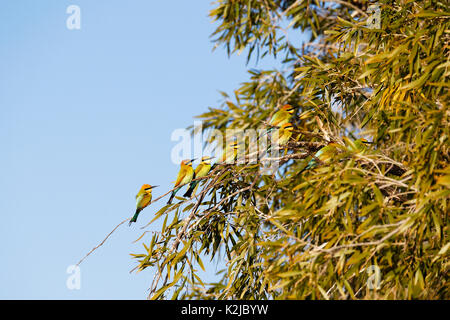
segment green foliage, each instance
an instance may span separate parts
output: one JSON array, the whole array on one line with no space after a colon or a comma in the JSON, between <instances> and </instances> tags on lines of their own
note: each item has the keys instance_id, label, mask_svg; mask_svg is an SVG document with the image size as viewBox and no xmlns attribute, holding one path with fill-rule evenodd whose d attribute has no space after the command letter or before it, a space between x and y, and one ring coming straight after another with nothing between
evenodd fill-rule
<instances>
[{"instance_id":1,"label":"green foliage","mask_svg":"<svg viewBox=\"0 0 450 320\"><path fill-rule=\"evenodd\" d=\"M250 70L250 79L234 92L233 99L223 92L224 103L199 116L205 129L262 129L280 105L288 103L298 108L292 119L298 132L280 160L278 172L272 175L261 174L261 162L253 164L218 165L201 183L196 197L162 208L155 218L164 219L162 230L145 243L145 253L136 255L141 270L153 265L157 269L150 296L156 298L243 299L450 299L448 278L450 174L449 157L449 52L450 28L448 3L436 1L379 1L381 29L370 29L366 25L368 1L349 1L219 0L209 15L220 24L213 36L217 45L224 45L229 53L247 50L249 58L283 54L284 71L270 70ZM330 141L336 142L343 147L331 160L299 174L315 152ZM204 284L197 273L205 266L204 257L227 263L218 283ZM297 49L290 43L282 26L287 22L291 32L302 31L311 34L310 42ZM367 286L371 280L370 265L380 269L379 289ZM351 141L362 136L375 143L357 151Z\"/></svg>"}]
</instances>

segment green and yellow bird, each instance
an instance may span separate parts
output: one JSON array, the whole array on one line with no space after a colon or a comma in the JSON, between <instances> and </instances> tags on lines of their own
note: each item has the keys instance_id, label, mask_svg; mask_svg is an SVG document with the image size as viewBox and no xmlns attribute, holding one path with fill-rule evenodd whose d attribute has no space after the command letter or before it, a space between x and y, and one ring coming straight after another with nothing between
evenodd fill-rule
<instances>
[{"instance_id":1,"label":"green and yellow bird","mask_svg":"<svg viewBox=\"0 0 450 320\"><path fill-rule=\"evenodd\" d=\"M172 203L172 201L177 192L180 190L183 185L190 183L194 176L195 175L194 170L192 167L192 162L196 159L190 159L192 160L186 159L188 160L183 160L180 165L180 170L178 174L177 178L175 182L174 187L179 187L173 191L167 203L168 204Z\"/></svg>"},{"instance_id":2,"label":"green and yellow bird","mask_svg":"<svg viewBox=\"0 0 450 320\"><path fill-rule=\"evenodd\" d=\"M223 149L222 154L218 162L219 163L225 163L230 164L228 163L233 163L236 161L238 154L239 145L238 141L234 141L232 142L227 144Z\"/></svg>"},{"instance_id":3,"label":"green and yellow bird","mask_svg":"<svg viewBox=\"0 0 450 320\"><path fill-rule=\"evenodd\" d=\"M196 178L201 178L207 176L211 169L211 161L209 161L213 158L207 156L203 156L205 157L202 157L201 162L196 168L194 172L195 179ZM196 187L200 181L201 180L191 181L189 188L185 194L184 193L183 197L191 197L192 194Z\"/></svg>"},{"instance_id":4,"label":"green and yellow bird","mask_svg":"<svg viewBox=\"0 0 450 320\"><path fill-rule=\"evenodd\" d=\"M363 153L367 150L367 146L368 144L372 144L372 142L370 142L364 138L361 138L349 143L349 151L357 153Z\"/></svg>"},{"instance_id":5,"label":"green and yellow bird","mask_svg":"<svg viewBox=\"0 0 450 320\"><path fill-rule=\"evenodd\" d=\"M144 183L136 196L136 210L134 215L131 219L129 223L130 227L131 223L136 222L138 216L141 211L151 203L152 197L152 189L159 186L152 186Z\"/></svg>"},{"instance_id":6,"label":"green and yellow bird","mask_svg":"<svg viewBox=\"0 0 450 320\"><path fill-rule=\"evenodd\" d=\"M295 109L294 107L288 104L284 104L280 109L280 110L275 113L272 117L269 123L272 126L276 126L280 127L286 123L288 123Z\"/></svg>"},{"instance_id":7,"label":"green and yellow bird","mask_svg":"<svg viewBox=\"0 0 450 320\"><path fill-rule=\"evenodd\" d=\"M341 147L338 143L334 142L329 142L328 144L317 151L313 157L308 163L299 173L299 174L306 170L311 169L317 166L317 164L322 163L328 163L332 157L333 158L336 155L338 151Z\"/></svg>"},{"instance_id":8,"label":"green and yellow bird","mask_svg":"<svg viewBox=\"0 0 450 320\"><path fill-rule=\"evenodd\" d=\"M278 146L283 146L287 144L291 137L294 129L294 126L290 123L289 122L282 125L281 126L276 132L277 136L277 142Z\"/></svg>"}]
</instances>

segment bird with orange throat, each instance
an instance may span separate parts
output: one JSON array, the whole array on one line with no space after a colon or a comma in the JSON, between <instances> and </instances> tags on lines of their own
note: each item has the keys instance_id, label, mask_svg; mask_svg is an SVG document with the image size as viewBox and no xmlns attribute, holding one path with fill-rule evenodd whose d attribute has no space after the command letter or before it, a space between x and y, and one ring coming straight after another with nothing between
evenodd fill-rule
<instances>
[{"instance_id":1,"label":"bird with orange throat","mask_svg":"<svg viewBox=\"0 0 450 320\"><path fill-rule=\"evenodd\" d=\"M141 188L136 196L136 210L134 215L131 219L129 223L130 226L132 223L137 221L137 218L140 212L151 203L152 197L152 189L159 186L153 186L148 184L144 184Z\"/></svg>"}]
</instances>

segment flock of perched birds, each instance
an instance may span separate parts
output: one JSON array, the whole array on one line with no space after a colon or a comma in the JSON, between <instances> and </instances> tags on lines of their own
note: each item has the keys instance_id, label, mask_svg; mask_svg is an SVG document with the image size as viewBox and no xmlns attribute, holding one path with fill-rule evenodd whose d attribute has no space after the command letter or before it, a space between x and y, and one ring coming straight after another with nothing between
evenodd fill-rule
<instances>
[{"instance_id":1,"label":"flock of perched birds","mask_svg":"<svg viewBox=\"0 0 450 320\"><path fill-rule=\"evenodd\" d=\"M189 184L188 191L182 196L190 198L200 182L197 178L202 178L208 175L213 167L211 163L212 157L206 156L201 159L200 163L194 170L192 165L195 159L188 159L181 162L179 172L174 184L174 188L167 203L170 204L177 193L183 186ZM269 123L268 132L277 130L275 137L277 137L276 143L280 146L284 146L288 143L292 136L294 128L293 124L289 122L295 109L292 105L284 104L272 117ZM299 173L312 168L321 163L326 163L336 152L340 145L332 141L315 153L311 160L307 164ZM141 188L136 196L136 212L130 220L129 225L137 220L139 213L151 203L152 197L152 189L159 186L154 185L144 184ZM234 162L236 160L239 144L235 141L225 147L220 158L215 164ZM365 144L372 143L363 138L353 141L353 151L361 151L365 149Z\"/></svg>"}]
</instances>

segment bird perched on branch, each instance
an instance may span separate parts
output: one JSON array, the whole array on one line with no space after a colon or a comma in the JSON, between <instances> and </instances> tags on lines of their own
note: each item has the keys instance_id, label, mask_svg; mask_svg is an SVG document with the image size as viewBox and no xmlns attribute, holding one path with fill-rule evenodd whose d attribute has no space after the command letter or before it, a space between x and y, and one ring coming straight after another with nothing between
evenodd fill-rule
<instances>
[{"instance_id":1,"label":"bird perched on branch","mask_svg":"<svg viewBox=\"0 0 450 320\"><path fill-rule=\"evenodd\" d=\"M327 145L323 147L315 153L313 157L308 163L299 173L299 174L306 170L311 169L317 166L318 163L328 163L333 156L335 156L338 151L341 147L338 143L332 141L327 144Z\"/></svg>"},{"instance_id":2,"label":"bird perched on branch","mask_svg":"<svg viewBox=\"0 0 450 320\"><path fill-rule=\"evenodd\" d=\"M183 160L180 165L180 170L178 174L177 178L175 182L174 187L178 187L172 193L167 203L168 204L172 203L172 201L177 192L181 189L182 186L191 182L194 177L194 171L192 167L192 162L196 159L190 159L192 160L186 159L188 160Z\"/></svg>"},{"instance_id":3,"label":"bird perched on branch","mask_svg":"<svg viewBox=\"0 0 450 320\"><path fill-rule=\"evenodd\" d=\"M273 149L271 147L276 147L274 149L278 149L283 146L287 144L291 137L293 133L294 127L290 122L284 124L279 127L272 127L267 130L263 135L267 134L272 131L271 144L270 144L267 149L267 153L268 152ZM287 151L287 149L285 149L285 154Z\"/></svg>"},{"instance_id":4,"label":"bird perched on branch","mask_svg":"<svg viewBox=\"0 0 450 320\"><path fill-rule=\"evenodd\" d=\"M232 143L228 143L223 149L221 157L218 162L219 163L234 163L237 159L239 145L238 141L233 141Z\"/></svg>"},{"instance_id":5,"label":"bird perched on branch","mask_svg":"<svg viewBox=\"0 0 450 320\"><path fill-rule=\"evenodd\" d=\"M373 142L370 142L364 138L361 138L349 143L349 151L351 151L357 153L362 153L366 151L367 149L367 145L369 144L373 144Z\"/></svg>"},{"instance_id":6,"label":"bird perched on branch","mask_svg":"<svg viewBox=\"0 0 450 320\"><path fill-rule=\"evenodd\" d=\"M294 128L294 126L290 123L289 122L284 124L279 128L278 128L276 132L277 136L277 144L280 146L284 146L288 142L292 135Z\"/></svg>"},{"instance_id":7,"label":"bird perched on branch","mask_svg":"<svg viewBox=\"0 0 450 320\"><path fill-rule=\"evenodd\" d=\"M151 203L152 197L152 189L159 186L152 186L144 183L136 196L136 210L134 215L131 219L129 223L129 227L130 226L132 222L136 222L138 216L141 211Z\"/></svg>"},{"instance_id":8,"label":"bird perched on branch","mask_svg":"<svg viewBox=\"0 0 450 320\"><path fill-rule=\"evenodd\" d=\"M196 168L194 172L195 179L196 178L201 178L207 176L211 169L211 164L210 160L213 158L207 156L203 156L205 157L202 157L201 162ZM196 187L200 181L201 180L191 181L189 188L185 194L182 196L187 197L191 197L192 193L196 188Z\"/></svg>"},{"instance_id":9,"label":"bird perched on branch","mask_svg":"<svg viewBox=\"0 0 450 320\"><path fill-rule=\"evenodd\" d=\"M280 110L275 113L272 117L269 123L272 126L279 126L279 127L286 123L288 123L295 109L294 107L288 104L284 104L280 109Z\"/></svg>"}]
</instances>

